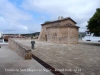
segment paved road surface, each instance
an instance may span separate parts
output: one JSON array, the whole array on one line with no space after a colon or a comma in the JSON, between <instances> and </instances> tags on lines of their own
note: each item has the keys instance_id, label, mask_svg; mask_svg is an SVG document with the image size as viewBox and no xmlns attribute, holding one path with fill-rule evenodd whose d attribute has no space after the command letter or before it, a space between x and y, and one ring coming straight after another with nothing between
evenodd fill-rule
<instances>
[{"instance_id":1,"label":"paved road surface","mask_svg":"<svg viewBox=\"0 0 100 75\"><path fill-rule=\"evenodd\" d=\"M39 63L32 59L33 60L25 60L21 57L16 54L18 53L16 53L12 50L6 45L5 45L1 47L0 50L0 75L53 75L51 72L46 69L41 65Z\"/></svg>"}]
</instances>

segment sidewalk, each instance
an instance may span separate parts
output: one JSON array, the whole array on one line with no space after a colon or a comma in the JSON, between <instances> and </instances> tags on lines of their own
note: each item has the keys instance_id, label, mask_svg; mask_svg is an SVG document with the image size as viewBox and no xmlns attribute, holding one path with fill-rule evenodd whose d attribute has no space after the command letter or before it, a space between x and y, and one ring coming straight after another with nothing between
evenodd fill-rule
<instances>
[{"instance_id":1,"label":"sidewalk","mask_svg":"<svg viewBox=\"0 0 100 75\"><path fill-rule=\"evenodd\" d=\"M17 55L19 54L16 53L7 46L9 45L4 45L6 46L2 46L0 49L0 75L53 75L51 72L46 69L36 61L34 59L30 60L25 60L21 57Z\"/></svg>"}]
</instances>

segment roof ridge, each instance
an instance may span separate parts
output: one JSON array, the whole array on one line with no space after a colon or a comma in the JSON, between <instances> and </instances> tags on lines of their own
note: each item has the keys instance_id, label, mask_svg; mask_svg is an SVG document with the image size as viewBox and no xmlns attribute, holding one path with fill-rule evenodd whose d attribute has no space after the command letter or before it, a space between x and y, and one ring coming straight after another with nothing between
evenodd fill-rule
<instances>
[{"instance_id":1,"label":"roof ridge","mask_svg":"<svg viewBox=\"0 0 100 75\"><path fill-rule=\"evenodd\" d=\"M45 23L41 24L42 25L43 25L56 22L65 20L69 19L72 20L76 25L76 22L69 17L65 17L67 18L64 18L52 21L49 21Z\"/></svg>"}]
</instances>

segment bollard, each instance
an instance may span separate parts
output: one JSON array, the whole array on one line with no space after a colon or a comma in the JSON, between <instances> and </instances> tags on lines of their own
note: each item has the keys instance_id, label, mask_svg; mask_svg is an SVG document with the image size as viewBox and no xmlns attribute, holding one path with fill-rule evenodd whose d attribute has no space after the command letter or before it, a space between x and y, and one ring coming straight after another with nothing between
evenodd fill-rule
<instances>
[{"instance_id":1,"label":"bollard","mask_svg":"<svg viewBox=\"0 0 100 75\"><path fill-rule=\"evenodd\" d=\"M35 41L31 41L31 48L34 49L34 47Z\"/></svg>"}]
</instances>

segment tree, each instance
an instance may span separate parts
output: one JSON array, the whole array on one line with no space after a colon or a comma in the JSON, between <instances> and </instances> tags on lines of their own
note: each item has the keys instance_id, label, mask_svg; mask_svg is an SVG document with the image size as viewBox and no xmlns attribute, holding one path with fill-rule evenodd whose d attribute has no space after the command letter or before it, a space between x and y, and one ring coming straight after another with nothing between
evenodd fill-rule
<instances>
[{"instance_id":1,"label":"tree","mask_svg":"<svg viewBox=\"0 0 100 75\"><path fill-rule=\"evenodd\" d=\"M95 13L90 19L88 22L87 29L89 29L90 33L94 33L95 36L100 36L100 8L97 8Z\"/></svg>"}]
</instances>

